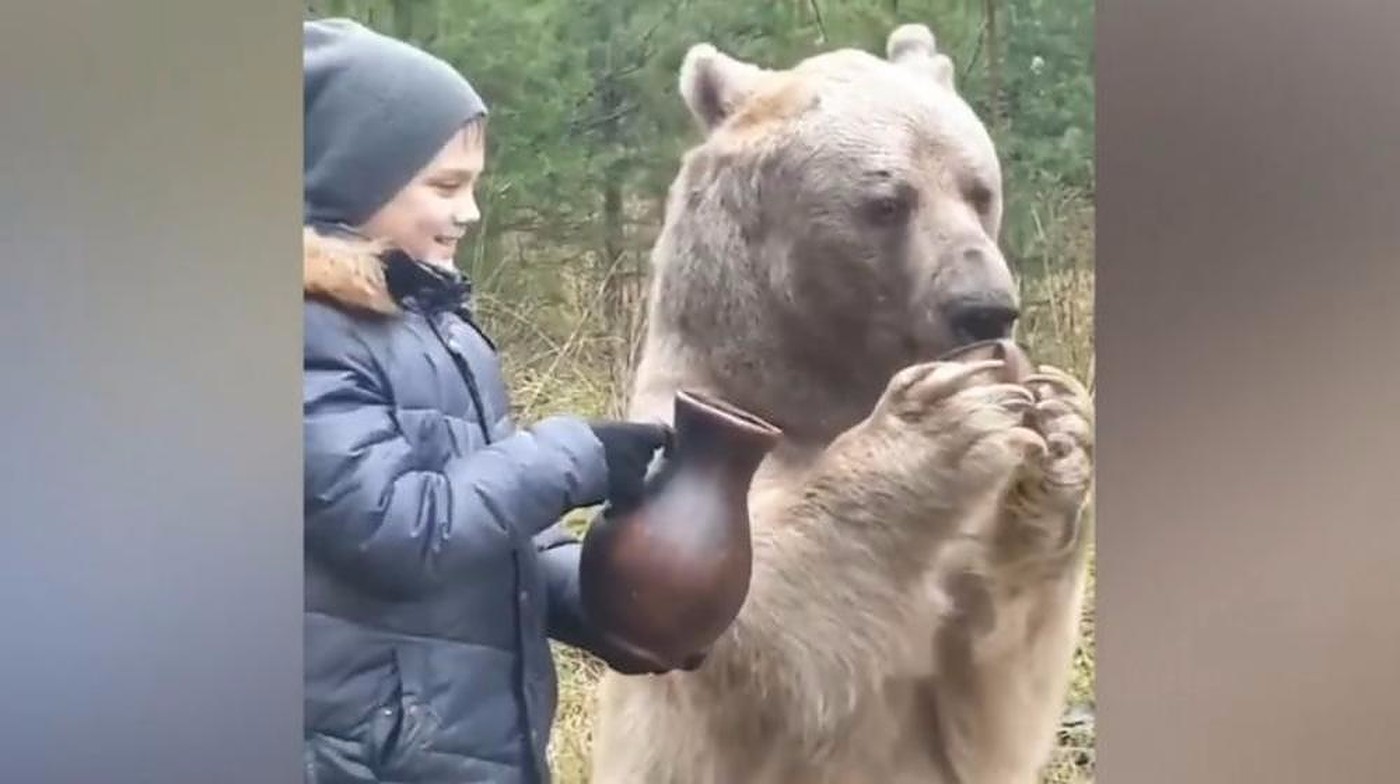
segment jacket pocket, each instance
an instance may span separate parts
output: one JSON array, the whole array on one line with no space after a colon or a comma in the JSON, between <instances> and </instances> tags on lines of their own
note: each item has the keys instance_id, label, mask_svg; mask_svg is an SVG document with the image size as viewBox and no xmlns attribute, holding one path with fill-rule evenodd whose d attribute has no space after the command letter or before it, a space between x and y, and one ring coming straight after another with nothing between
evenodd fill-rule
<instances>
[{"instance_id":1,"label":"jacket pocket","mask_svg":"<svg viewBox=\"0 0 1400 784\"><path fill-rule=\"evenodd\" d=\"M410 645L391 648L391 667L392 689L387 702L376 710L370 729L372 755L378 774L396 776L411 773L422 766L422 758L436 736L441 720L422 695L425 671L423 649Z\"/></svg>"}]
</instances>

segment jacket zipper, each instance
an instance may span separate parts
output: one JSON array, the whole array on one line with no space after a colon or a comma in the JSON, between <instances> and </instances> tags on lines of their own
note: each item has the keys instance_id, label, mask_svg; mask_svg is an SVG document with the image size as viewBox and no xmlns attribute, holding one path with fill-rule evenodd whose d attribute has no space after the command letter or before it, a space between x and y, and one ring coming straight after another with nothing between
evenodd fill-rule
<instances>
[{"instance_id":1,"label":"jacket zipper","mask_svg":"<svg viewBox=\"0 0 1400 784\"><path fill-rule=\"evenodd\" d=\"M476 379L466 362L443 335L432 316L424 314L434 335L449 355L465 381L477 414L477 419L487 443L491 443L491 435L486 420ZM523 677L523 657L522 660L521 697L526 707L524 714L527 720L522 728L525 743L530 752L530 767L537 780L548 780L547 776L541 777L538 772L541 766L548 769L537 740L532 722L534 718L527 695L530 686ZM521 592L521 567L517 555L517 568L515 576L515 591ZM464 321L490 344L475 323L464 317ZM524 627L523 622L517 620L519 631L523 634ZM522 656L525 648L522 640ZM521 612L517 606L517 615Z\"/></svg>"},{"instance_id":2,"label":"jacket zipper","mask_svg":"<svg viewBox=\"0 0 1400 784\"><path fill-rule=\"evenodd\" d=\"M433 315L425 313L424 317L434 335L452 360L466 384L474 407L478 424L482 431L486 444L492 443L492 436L485 415L484 408L476 379L466 362L452 346L439 329L435 319Z\"/></svg>"}]
</instances>

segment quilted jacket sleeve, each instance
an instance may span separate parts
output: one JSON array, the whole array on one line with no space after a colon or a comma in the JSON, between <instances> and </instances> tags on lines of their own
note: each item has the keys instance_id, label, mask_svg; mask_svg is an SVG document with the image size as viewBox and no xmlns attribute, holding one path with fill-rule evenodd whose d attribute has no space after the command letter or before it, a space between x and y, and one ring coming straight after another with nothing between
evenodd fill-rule
<instances>
[{"instance_id":1,"label":"quilted jacket sleeve","mask_svg":"<svg viewBox=\"0 0 1400 784\"><path fill-rule=\"evenodd\" d=\"M445 584L471 578L473 560L502 553L517 537L532 538L556 523L567 510L600 502L606 491L606 466L601 445L583 421L566 417L550 418L432 471L418 466L412 448L400 432L369 351L348 317L331 309L307 308L304 350L304 535L307 552L377 593L399 599Z\"/></svg>"},{"instance_id":2,"label":"quilted jacket sleeve","mask_svg":"<svg viewBox=\"0 0 1400 784\"><path fill-rule=\"evenodd\" d=\"M547 629L550 637L560 642L601 656L605 653L601 639L589 621L582 607L579 584L581 544L565 527L562 522L552 526L536 537L535 541L546 580L548 595Z\"/></svg>"}]
</instances>

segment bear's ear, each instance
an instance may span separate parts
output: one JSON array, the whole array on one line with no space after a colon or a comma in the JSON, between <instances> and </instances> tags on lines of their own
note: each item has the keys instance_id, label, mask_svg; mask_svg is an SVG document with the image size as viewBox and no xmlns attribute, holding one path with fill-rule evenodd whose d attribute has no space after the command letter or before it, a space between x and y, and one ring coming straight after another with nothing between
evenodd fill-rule
<instances>
[{"instance_id":1,"label":"bear's ear","mask_svg":"<svg viewBox=\"0 0 1400 784\"><path fill-rule=\"evenodd\" d=\"M951 59L938 51L933 33L927 26L920 24L905 24L895 29L887 39L886 52L887 59L897 64L917 69L931 76L940 84L951 90L955 90L954 69Z\"/></svg>"},{"instance_id":2,"label":"bear's ear","mask_svg":"<svg viewBox=\"0 0 1400 784\"><path fill-rule=\"evenodd\" d=\"M724 122L756 87L768 71L724 54L709 43L701 43L691 47L684 58L679 75L679 90L690 112L707 132Z\"/></svg>"}]
</instances>

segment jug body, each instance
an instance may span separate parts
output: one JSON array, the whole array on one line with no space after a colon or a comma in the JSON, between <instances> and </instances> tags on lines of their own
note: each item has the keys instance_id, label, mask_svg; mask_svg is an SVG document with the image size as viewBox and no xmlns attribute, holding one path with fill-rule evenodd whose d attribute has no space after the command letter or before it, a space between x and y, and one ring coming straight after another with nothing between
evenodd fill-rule
<instances>
[{"instance_id":1,"label":"jug body","mask_svg":"<svg viewBox=\"0 0 1400 784\"><path fill-rule=\"evenodd\" d=\"M652 659L673 665L708 647L733 622L748 594L752 560L748 495L754 472L781 435L776 427L715 398L685 390L677 394L675 405L675 442L658 471L649 478L640 503L627 509L606 509L584 537L581 565L581 594L586 613L614 644Z\"/></svg>"}]
</instances>

